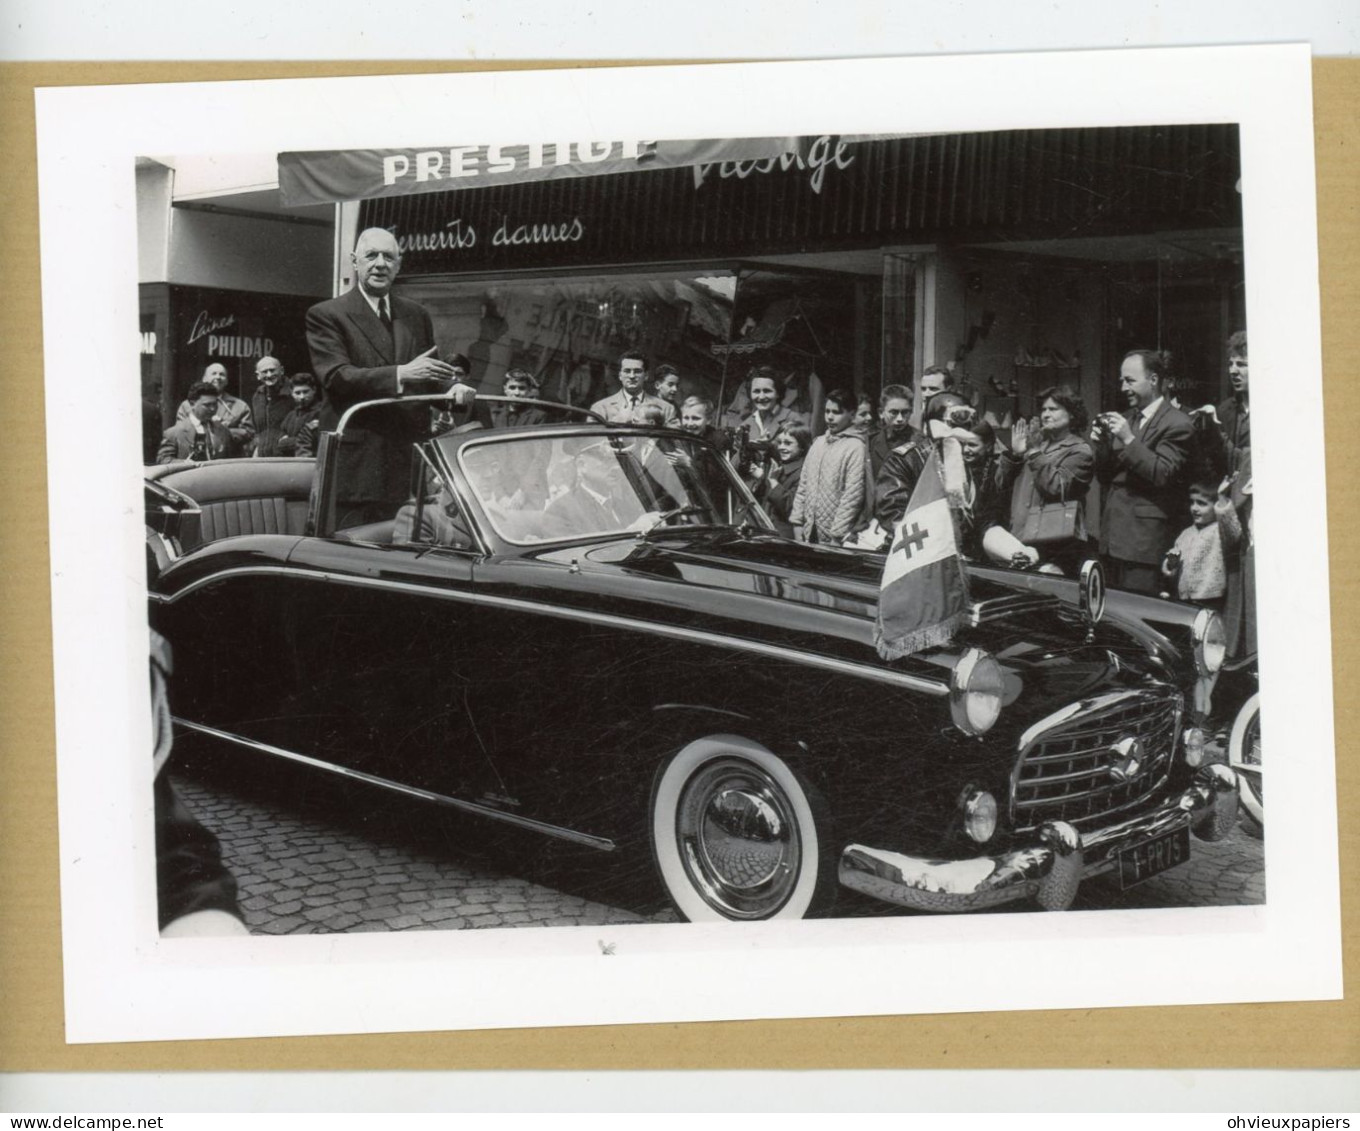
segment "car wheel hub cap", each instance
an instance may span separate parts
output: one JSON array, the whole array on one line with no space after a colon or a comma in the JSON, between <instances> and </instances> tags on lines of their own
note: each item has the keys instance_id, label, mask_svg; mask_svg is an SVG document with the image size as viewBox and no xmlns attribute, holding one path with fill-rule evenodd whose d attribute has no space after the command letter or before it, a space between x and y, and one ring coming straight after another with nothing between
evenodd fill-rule
<instances>
[{"instance_id":1,"label":"car wheel hub cap","mask_svg":"<svg viewBox=\"0 0 1360 1131\"><path fill-rule=\"evenodd\" d=\"M761 919L776 913L787 901L797 881L802 848L787 795L772 778L748 763L723 761L701 768L686 785L679 802L676 831L680 850L689 878L706 902L731 919Z\"/></svg>"}]
</instances>

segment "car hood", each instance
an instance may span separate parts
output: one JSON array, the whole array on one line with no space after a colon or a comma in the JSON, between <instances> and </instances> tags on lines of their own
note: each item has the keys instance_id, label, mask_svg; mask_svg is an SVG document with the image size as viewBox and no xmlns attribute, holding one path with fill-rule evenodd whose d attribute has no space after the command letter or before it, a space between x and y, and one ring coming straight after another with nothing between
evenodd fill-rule
<instances>
[{"instance_id":1,"label":"car hood","mask_svg":"<svg viewBox=\"0 0 1360 1131\"><path fill-rule=\"evenodd\" d=\"M690 533L553 550L536 560L577 566L571 582L578 599L590 594L611 604L632 597L648 602L650 616L668 604L684 622L731 632L736 620L744 631L771 641L831 653L855 662L883 665L938 681L945 680L961 648L975 645L994 654L1025 688L1027 698L1064 703L1102 689L1139 684L1162 673L1143 642L1117 625L1101 624L1091 634L1075 608L1051 595L1033 592L1019 573L1013 583L989 570L987 576L969 571L970 620L951 646L890 662L879 659L873 642L883 558L857 551L799 543L772 536L724 531L705 536Z\"/></svg>"}]
</instances>

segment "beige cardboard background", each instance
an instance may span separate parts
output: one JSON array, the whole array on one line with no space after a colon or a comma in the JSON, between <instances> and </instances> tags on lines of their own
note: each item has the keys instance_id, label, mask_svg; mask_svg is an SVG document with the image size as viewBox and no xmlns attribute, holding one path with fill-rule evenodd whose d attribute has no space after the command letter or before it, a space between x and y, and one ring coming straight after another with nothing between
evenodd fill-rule
<instances>
[{"instance_id":1,"label":"beige cardboard background","mask_svg":"<svg viewBox=\"0 0 1360 1131\"><path fill-rule=\"evenodd\" d=\"M0 432L4 437L4 486L0 496L0 1002L0 1071L720 1068L1023 1068L1360 1067L1360 1011L1353 996L1342 1002L828 1019L74 1046L64 1044L48 560L37 192L33 92L39 86L452 71L471 68L438 64L280 63L110 64L0 64L0 273ZM1322 318L1333 625L1343 930L1348 943L1357 939L1356 860L1360 843L1360 745L1354 737L1360 713L1353 675L1360 651L1354 630L1360 605L1356 484L1349 472L1360 453L1354 422L1360 418L1360 328L1360 59L1314 61ZM1345 947L1346 983L1353 989L1358 969L1355 946ZM1232 956L1186 954L1187 963Z\"/></svg>"}]
</instances>

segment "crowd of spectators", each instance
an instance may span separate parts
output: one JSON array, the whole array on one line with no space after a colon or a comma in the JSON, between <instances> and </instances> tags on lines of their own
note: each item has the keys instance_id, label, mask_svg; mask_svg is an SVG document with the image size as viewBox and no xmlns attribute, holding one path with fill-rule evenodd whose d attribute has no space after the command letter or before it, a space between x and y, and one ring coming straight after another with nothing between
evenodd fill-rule
<instances>
[{"instance_id":1,"label":"crowd of spectators","mask_svg":"<svg viewBox=\"0 0 1360 1131\"><path fill-rule=\"evenodd\" d=\"M1121 360L1116 393L1127 409L1089 415L1077 390L1056 385L1037 394L1033 419L1014 419L1006 437L945 366L929 365L914 384L886 384L876 404L864 394L837 388L823 395L821 430L788 402L786 375L770 365L753 367L725 412L671 364L650 369L646 356L628 350L617 359L617 391L594 402L590 410L607 422L672 428L715 442L784 534L806 542L886 549L932 454L938 454L944 485L958 520L959 543L966 556L1074 575L1087 558L1100 557L1113 587L1176 597L1222 610L1236 651L1255 647L1247 335L1237 332L1226 344L1231 395L1221 403L1187 410L1175 400L1170 358L1155 350L1133 350ZM402 258L389 232L362 232L353 255L358 287L307 312L312 370L287 377L278 358L260 358L251 403L228 393L226 368L214 362L190 389L156 454L158 461L314 455L319 430L332 428L343 410L364 399L468 381L472 363L461 353L438 359L428 312L390 292ZM504 376L503 400L479 415L483 426L497 428L545 423L550 415L535 403L541 383L531 370L511 367ZM376 452L356 444L347 456L376 463ZM1092 502L1099 506L1099 523L1087 519Z\"/></svg>"}]
</instances>

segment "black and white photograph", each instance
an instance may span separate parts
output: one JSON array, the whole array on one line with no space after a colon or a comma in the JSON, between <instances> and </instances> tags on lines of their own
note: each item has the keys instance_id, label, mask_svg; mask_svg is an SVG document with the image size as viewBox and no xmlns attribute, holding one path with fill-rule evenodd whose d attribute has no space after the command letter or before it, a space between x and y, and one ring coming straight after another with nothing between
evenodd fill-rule
<instances>
[{"instance_id":1,"label":"black and white photograph","mask_svg":"<svg viewBox=\"0 0 1360 1131\"><path fill-rule=\"evenodd\" d=\"M112 550L52 519L69 1039L156 1039L632 1021L1324 998L1340 989L1316 271L1305 51L1262 48L1053 56L943 60L677 68L695 102L659 105L656 71L299 81L41 92L39 133L50 438L93 408L103 464L49 441L54 516L81 509ZM105 381L83 409L60 366L98 341ZM949 107L920 98L947 73L980 85ZM101 712L80 703L103 654L125 676L100 682ZM100 605L119 614L97 641L78 628ZM1116 77L1126 67L1159 79L1131 99ZM1272 810L1267 833L1263 731L1271 742Z\"/></svg>"}]
</instances>

